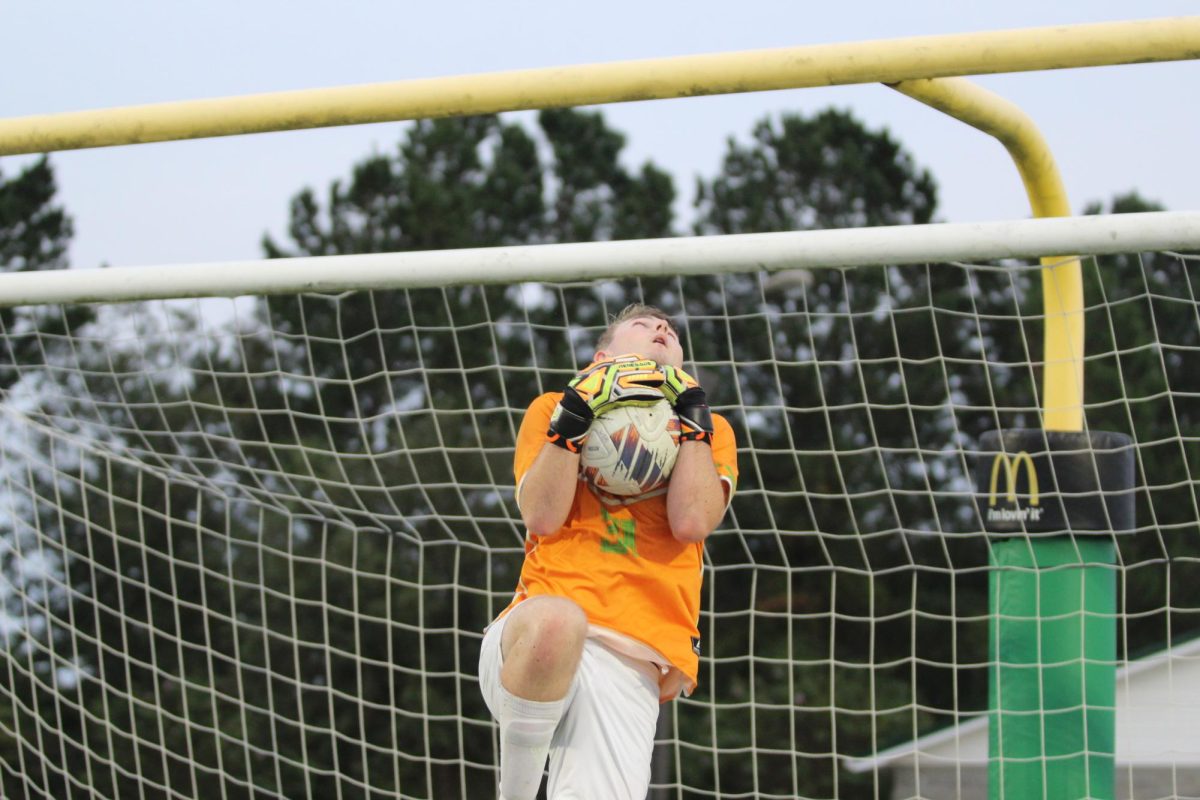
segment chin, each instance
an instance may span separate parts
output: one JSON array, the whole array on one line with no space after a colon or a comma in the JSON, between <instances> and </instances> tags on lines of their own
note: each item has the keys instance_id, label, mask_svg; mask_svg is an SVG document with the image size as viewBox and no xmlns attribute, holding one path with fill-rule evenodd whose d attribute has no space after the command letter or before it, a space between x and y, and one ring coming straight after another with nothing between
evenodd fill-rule
<instances>
[{"instance_id":1,"label":"chin","mask_svg":"<svg viewBox=\"0 0 1200 800\"><path fill-rule=\"evenodd\" d=\"M665 351L662 347L656 346L647 347L647 357L660 364L674 365L669 353Z\"/></svg>"},{"instance_id":2,"label":"chin","mask_svg":"<svg viewBox=\"0 0 1200 800\"><path fill-rule=\"evenodd\" d=\"M656 356L651 356L657 363L674 367L678 369L683 369L683 361L682 357L677 358L673 357L668 353L661 352Z\"/></svg>"}]
</instances>

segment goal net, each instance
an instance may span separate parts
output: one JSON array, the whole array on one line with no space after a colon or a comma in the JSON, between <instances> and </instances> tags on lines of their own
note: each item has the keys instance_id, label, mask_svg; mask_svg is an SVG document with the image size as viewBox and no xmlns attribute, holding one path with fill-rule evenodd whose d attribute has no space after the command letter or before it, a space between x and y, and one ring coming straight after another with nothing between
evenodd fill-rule
<instances>
[{"instance_id":1,"label":"goal net","mask_svg":"<svg viewBox=\"0 0 1200 800\"><path fill-rule=\"evenodd\" d=\"M494 798L498 757L495 732L474 676L483 627L510 600L522 558L523 529L512 497L512 446L525 405L540 392L558 389L588 360L608 316L634 300L658 305L678 318L689 364L738 436L741 477L727 517L706 545L700 687L662 710L651 797L795 797L980 796L971 718L988 710L988 542L972 499L974 461L983 432L1040 426L1042 293L1037 259L973 260L969 255L933 263L831 264L781 270L446 285L211 299L16 306L0 318L0 793L13 797ZM1188 643L1200 634L1200 443L1200 266L1191 255L1147 252L1084 257L1087 427L1130 435L1136 451L1137 533L1117 538L1118 760L1126 781L1160 780L1173 797L1200 768L1195 748L1122 741L1123 719L1196 725L1200 691L1179 677L1136 692L1136 666L1149 654L1182 676L1200 657ZM896 234L916 243L931 232L911 227Z\"/></svg>"}]
</instances>

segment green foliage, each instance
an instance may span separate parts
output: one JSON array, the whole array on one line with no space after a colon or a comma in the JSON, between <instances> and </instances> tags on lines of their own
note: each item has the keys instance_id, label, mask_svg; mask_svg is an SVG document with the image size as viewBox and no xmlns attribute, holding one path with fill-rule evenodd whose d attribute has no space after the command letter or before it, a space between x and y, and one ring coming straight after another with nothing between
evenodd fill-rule
<instances>
[{"instance_id":1,"label":"green foliage","mask_svg":"<svg viewBox=\"0 0 1200 800\"><path fill-rule=\"evenodd\" d=\"M867 754L957 720L954 715L986 708L987 547L967 500L973 479L960 453L972 449L980 434L997 427L1036 425L1036 373L1025 365L1037 359L1030 269L969 271L953 264L849 270L804 270L770 276L734 276L722 282L721 302L728 320L698 338L701 360L734 364L729 374L705 377L739 417L738 437L757 453L743 471L733 509L739 535L711 539L708 550L721 586L713 596L713 615L740 620L739 609L756 609L754 625L722 624L711 635L720 677L714 697L719 729L734 738L748 730L760 742L788 742L784 750L808 755L792 772L732 758L718 776L722 791L833 796L870 796L878 790L872 777L851 775L823 753ZM728 233L930 222L937 206L934 182L886 132L869 131L847 114L829 110L811 119L793 116L759 122L749 145L732 140L720 175L699 184L697 232ZM729 698L753 697L757 707L792 710L767 731L723 708ZM721 386L736 384L737 396L722 396ZM729 327L727 350L718 328Z\"/></svg>"},{"instance_id":2,"label":"green foliage","mask_svg":"<svg viewBox=\"0 0 1200 800\"><path fill-rule=\"evenodd\" d=\"M477 575L498 562L461 548L459 542L476 540L513 551L519 539L509 488L510 454L520 408L539 392L540 374L505 367L535 362L569 375L576 363L573 345L526 323L531 312L517 301L521 287L466 287L446 292L434 290L272 299L260 307L264 329L304 336L303 347L273 354L280 369L299 380L319 378L304 397L287 391L269 374L255 380L253 393L259 408L288 408L261 434L246 432L273 452L286 443L307 462L286 468L286 473L319 476L323 515L342 519L308 542L292 542L292 551L328 562L330 543L360 540L359 569L393 580L408 559L420 554L420 568L406 579L414 583L447 582L462 569ZM308 190L293 200L290 249L264 240L269 256L438 249L669 235L674 191L669 177L648 163L632 174L618 162L625 138L605 125L599 114L561 110L541 112L536 134L494 116L413 124L394 157L376 156L356 166L347 185L333 184L323 210ZM343 646L381 671L380 680L364 683L354 659L335 660L321 679L351 698L373 701L369 686L395 688L374 699L385 713L378 724L360 728L353 718L332 725L348 739L382 748L350 760L372 772L371 783L385 789L393 784L391 751L452 759L461 753L459 714L475 720L488 718L477 692L456 697L456 670L473 671L471 648L459 666L458 635L440 636L435 631L480 631L495 610L484 597L426 592L362 613L392 645L374 654L367 638ZM425 768L420 761L403 763L396 777L405 791L455 797L467 792L456 769ZM573 320L601 325L608 309L593 296L573 308ZM297 634L307 640L333 640L342 628L312 617ZM450 716L427 731L401 720L431 713ZM514 564L502 562L495 581L507 591L515 582ZM514 335L497 337L491 326L515 322ZM486 727L472 751L491 751ZM379 737L396 723L405 741ZM330 596L355 596L352 581ZM391 562L370 549L386 542ZM497 459L466 455L482 451L498 453ZM339 528L348 521L357 527L357 536ZM487 780L473 784L485 794L491 789ZM387 487L424 485L418 492ZM370 432L356 420L375 420ZM406 620L406 608L422 613Z\"/></svg>"},{"instance_id":3,"label":"green foliage","mask_svg":"<svg viewBox=\"0 0 1200 800\"><path fill-rule=\"evenodd\" d=\"M345 254L670 236L674 191L670 176L649 163L633 174L618 162L625 137L608 128L599 114L560 108L539 113L537 138L520 125L492 116L415 122L394 156L376 155L354 166L349 184L332 183L324 210L310 188L293 198L289 228L290 250L265 237L263 246L268 256ZM548 164L539 156L539 142L551 155Z\"/></svg>"},{"instance_id":4,"label":"green foliage","mask_svg":"<svg viewBox=\"0 0 1200 800\"><path fill-rule=\"evenodd\" d=\"M62 208L53 205L56 186L51 165L45 156L24 169L14 178L4 180L0 173L0 262L5 272L19 272L53 268L65 268L67 250L72 232L72 223Z\"/></svg>"},{"instance_id":5,"label":"green foliage","mask_svg":"<svg viewBox=\"0 0 1200 800\"><path fill-rule=\"evenodd\" d=\"M913 499L875 516L837 496L876 468L855 454L873 417L860 392L903 401L889 375L903 363L889 352L873 306L893 277L881 272L853 290L834 273L800 292L769 290L765 316L760 278L632 280L561 288L549 304L505 286L273 298L260 303L229 353L201 336L175 357L197 367L183 383L155 368L173 355L157 351L157 330L188 330L186 316L134 314L140 345L128 350L97 340L79 358L106 363L107 375L85 370L86 390L118 438L99 447L127 453L130 434L137 460L183 468L177 478L150 481L124 458L106 458L92 488L60 499L79 512L62 518L62 561L78 594L57 629L81 631L79 703L99 719L226 775L227 784L292 795L346 791L357 782L421 797L490 792L491 740L486 728L456 722L488 719L480 698L457 676L472 672L476 635L496 609L492 597L454 589L486 575L502 597L514 585L520 540L507 463L521 409L539 390L559 387L583 360L607 315L633 299L688 313L687 346L694 359L732 365L729 374L701 376L718 406L767 463L772 452L799 453L801 472L766 472L747 462L734 512L740 533L713 540L714 563L746 567L719 574L713 616L778 609L778 622L751 640L746 627L722 625L706 633L717 660L748 653L762 669L719 667L702 681L714 710L684 704L679 717L712 716L679 729L685 740L716 723L721 746L739 744L743 730L806 754L802 770L774 771L741 756L712 766L715 786L822 795L839 779L837 762L814 754L857 750L912 726L904 718L872 732L862 713L873 698L914 703L904 670L875 668L884 654L861 649L872 613L903 608L913 592L911 572L873 579L862 572L905 563L904 529L924 527L932 509ZM329 189L323 206L309 189L294 198L287 245L264 239L269 256L372 252L670 235L674 194L670 178L649 163L632 172L619 163L623 140L594 113L543 111L534 134L494 116L413 124L394 155L368 157ZM700 191L701 229L741 231L867 222L926 221L934 210L933 184L885 134L868 133L846 115L831 112L811 122L789 116L781 129L765 120L751 149L733 145L723 173ZM118 737L108 758L190 792L190 775L151 764ZM778 706L747 728L728 700L751 696ZM903 612L878 625L877 640L902 649L911 642ZM181 741L175 727L154 728L153 708L196 721L198 732ZM912 446L906 421L898 416L875 434ZM850 666L830 676L812 663L827 658L831 641ZM484 779L472 781L453 765L466 744ZM691 781L708 769L689 747L679 766ZM105 705L116 689L138 700L123 717ZM751 188L731 192L749 164L765 164ZM916 274L917 293L962 290ZM823 423L824 404L842 396L860 398ZM238 705L244 696L267 699L271 716ZM847 371L856 348L876 362ZM775 349L780 374L756 369ZM126 656L156 671L121 670ZM782 558L793 572L759 571ZM884 472L900 482L905 467L897 462ZM111 777L114 794L127 788L120 771ZM94 505L105 497L130 498L106 507ZM793 499L763 502L781 488Z\"/></svg>"},{"instance_id":6,"label":"green foliage","mask_svg":"<svg viewBox=\"0 0 1200 800\"><path fill-rule=\"evenodd\" d=\"M56 185L52 167L47 157L42 157L7 180L0 172L0 272L22 272L67 268L67 252L73 231L72 222L63 209L54 204ZM9 386L19 378L20 372L44 363L55 346L56 338L86 323L92 317L86 307L77 306L61 309L15 310L11 308L0 308L0 389Z\"/></svg>"},{"instance_id":7,"label":"green foliage","mask_svg":"<svg viewBox=\"0 0 1200 800\"><path fill-rule=\"evenodd\" d=\"M1139 622L1123 630L1124 646L1131 654L1160 649L1167 642L1188 640L1200 633L1200 619L1178 610L1200 608L1200 572L1191 561L1197 524L1195 489L1182 476L1195 475L1200 462L1200 445L1187 435L1200 425L1200 372L1193 363L1200 341L1199 286L1192 263L1158 253L1112 255L1085 260L1083 269L1086 303L1086 395L1090 428L1125 433L1139 446L1136 484L1151 488L1137 492L1137 521L1144 529L1139 535L1119 538L1119 563L1125 566L1122 590L1123 612ZM1114 197L1109 204L1089 203L1086 214L1162 211L1164 206L1131 192Z\"/></svg>"},{"instance_id":8,"label":"green foliage","mask_svg":"<svg viewBox=\"0 0 1200 800\"><path fill-rule=\"evenodd\" d=\"M19 668L38 675L43 682L40 688L29 690L27 686L13 683L9 696L12 702L0 704L0 764L19 765L28 757L29 740L22 741L22 732L39 723L27 709L51 708L56 701L51 685L53 662L44 655L73 634L71 630L64 633L58 624L69 617L70 605L64 593L48 590L45 577L27 567L31 561L52 572L62 566L61 552L56 546L38 546L30 532L34 527L54 526L62 511L52 505L24 502L32 477L19 468L27 455L28 437L6 437L0 467L4 470L8 497L0 530L0 614L5 618L5 643ZM41 157L10 178L0 174L0 272L22 272L67 268L67 253L73 231L70 217L55 203L56 183L49 159ZM0 401L11 409L13 395L24 398L26 408L51 367L59 365L70 346L64 336L81 328L92 316L85 306L63 308L0 308ZM41 611L18 638L11 628L14 620L29 620L30 597L35 598ZM24 793L5 768L0 784L0 794L17 797ZM64 732L78 731L78 719L60 720ZM70 494L69 484L60 492Z\"/></svg>"},{"instance_id":9,"label":"green foliage","mask_svg":"<svg viewBox=\"0 0 1200 800\"><path fill-rule=\"evenodd\" d=\"M30 465L10 480L14 515L32 521L5 556L6 568L35 553L49 566L6 600L11 619L45 619L11 650L12 716L0 705L0 760L11 766L54 755L63 770L44 778L49 796L69 796L80 774L103 796L494 796L493 735L472 678L480 633L515 585L523 538L511 488L511 452L522 409L540 391L560 388L587 359L608 315L636 299L680 316L685 349L716 410L732 422L742 448L741 477L726 529L710 539L702 628L705 652L697 695L667 707L680 746L659 762L657 779L723 795L871 797L886 789L846 771L838 757L871 753L986 705L987 546L967 501L971 478L964 454L990 428L1036 425L1040 325L1037 268L936 265L728 276L319 294L262 299L217 331L180 305L134 305L102 313L54 310L35 322L0 311L7 336L0 390L27 380L35 424L11 450ZM525 126L497 116L415 122L392 153L367 157L321 195L307 188L293 198L286 241L262 240L272 258L671 236L674 184L655 165L623 166L624 138L595 113L556 109ZM1200 458L1182 433L1196 427L1200 375L1184 361L1198 347L1195 282L1178 261L1115 256L1088 264L1088 417L1093 428L1129 431L1155 455L1138 468L1163 490L1138 498L1152 534L1122 542L1127 610L1152 623L1128 632L1135 649L1189 629L1186 610L1200 607L1184 546L1195 525L1191 486L1170 476L1197 474ZM936 183L886 131L871 131L843 111L761 120L747 144L731 139L719 174L698 180L695 231L708 234L930 222L936 210ZM0 187L0 247L6 270L63 266L71 223L53 204L53 177L45 160ZM1114 212L1152 207L1134 194L1114 199ZM25 788L9 770L3 791L18 797Z\"/></svg>"},{"instance_id":10,"label":"green foliage","mask_svg":"<svg viewBox=\"0 0 1200 800\"><path fill-rule=\"evenodd\" d=\"M517 411L540 390L541 372L505 369L536 358L555 385L574 370L577 356L550 310L532 311L546 326L529 327L518 287L313 295L263 300L231 330L208 331L184 305L149 304L107 309L101 320L80 327L54 372L42 373L25 354L12 364L39 380L33 416L44 424L21 443L30 454L50 451L55 470L27 472L29 504L38 533L6 556L16 565L36 549L63 583L48 595L33 588L11 599L10 618L47 617L24 670L41 678L15 682L16 731L26 731L48 712L58 733L35 741L61 754L63 771L46 777L49 794L67 797L73 772L109 796L199 796L213 790L196 784L197 768L221 775L222 793L240 796L360 796L363 785L384 796L493 796L490 728L458 722L487 718L478 692L460 693L482 630L496 610L494 597L475 588L488 571L510 592L520 539L509 479ZM417 123L391 157L370 156L329 189L324 208L309 189L294 198L287 245L264 239L268 255L316 255L668 235L674 191L669 177L648 163L633 173L618 162L624 139L594 114L566 110L541 113L536 134L493 117ZM61 265L69 223L52 212L50 171L43 161L14 187L12 250L44 254L43 263ZM611 308L592 296L575 317L600 325ZM28 340L39 348L55 326L41 321ZM9 764L23 763L19 743L0 742ZM491 325L521 322L513 336L497 338ZM465 753L477 763L470 771L454 765ZM62 428L65 442L37 433Z\"/></svg>"},{"instance_id":11,"label":"green foliage","mask_svg":"<svg viewBox=\"0 0 1200 800\"><path fill-rule=\"evenodd\" d=\"M698 181L696 233L760 232L925 223L931 221L936 207L936 187L931 173L917 168L911 156L886 132L870 132L848 112L829 109L810 119L787 113L778 122L765 118L754 127L751 144L743 145L731 137L720 175L710 182Z\"/></svg>"}]
</instances>

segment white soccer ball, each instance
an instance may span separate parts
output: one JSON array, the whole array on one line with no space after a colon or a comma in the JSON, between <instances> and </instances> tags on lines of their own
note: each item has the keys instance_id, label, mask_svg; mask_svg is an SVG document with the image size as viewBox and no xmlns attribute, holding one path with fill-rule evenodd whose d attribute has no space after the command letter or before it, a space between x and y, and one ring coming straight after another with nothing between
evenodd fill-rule
<instances>
[{"instance_id":1,"label":"white soccer ball","mask_svg":"<svg viewBox=\"0 0 1200 800\"><path fill-rule=\"evenodd\" d=\"M581 452L580 473L591 486L600 492L623 497L633 497L653 491L666 484L677 458L679 446L680 423L669 403L664 399L655 405L646 407L617 407L602 414L594 420Z\"/></svg>"}]
</instances>

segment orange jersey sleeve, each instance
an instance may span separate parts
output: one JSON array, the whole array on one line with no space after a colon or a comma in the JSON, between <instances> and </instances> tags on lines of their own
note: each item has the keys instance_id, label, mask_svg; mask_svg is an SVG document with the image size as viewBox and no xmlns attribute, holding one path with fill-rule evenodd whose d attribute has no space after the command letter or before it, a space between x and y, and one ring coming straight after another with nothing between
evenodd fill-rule
<instances>
[{"instance_id":1,"label":"orange jersey sleeve","mask_svg":"<svg viewBox=\"0 0 1200 800\"><path fill-rule=\"evenodd\" d=\"M545 442L550 419L563 393L555 392L541 395L533 401L527 410L518 432L514 460L514 475L516 483L518 506L519 504L521 483L526 473L532 465Z\"/></svg>"}]
</instances>

